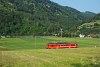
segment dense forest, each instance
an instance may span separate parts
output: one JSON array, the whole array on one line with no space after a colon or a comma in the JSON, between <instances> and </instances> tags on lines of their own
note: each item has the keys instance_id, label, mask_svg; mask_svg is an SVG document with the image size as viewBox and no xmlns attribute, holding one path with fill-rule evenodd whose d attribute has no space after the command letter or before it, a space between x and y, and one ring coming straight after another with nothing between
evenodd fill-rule
<instances>
[{"instance_id":1,"label":"dense forest","mask_svg":"<svg viewBox=\"0 0 100 67\"><path fill-rule=\"evenodd\" d=\"M73 8L66 6L62 6L56 3L52 2L49 0L0 0L0 35L7 36L7 35L11 36L26 35L31 35L35 34L42 35L51 35L55 34L60 35L61 30L61 28L63 32L63 36L67 36L72 34L76 34L83 33L82 29L84 28L80 28L80 30L79 31L79 26L85 23L92 21L92 20L96 14L91 12L81 12ZM99 32L95 32L95 34L97 33ZM89 19L92 18L91 20ZM97 23L96 25L98 25Z\"/></svg>"}]
</instances>

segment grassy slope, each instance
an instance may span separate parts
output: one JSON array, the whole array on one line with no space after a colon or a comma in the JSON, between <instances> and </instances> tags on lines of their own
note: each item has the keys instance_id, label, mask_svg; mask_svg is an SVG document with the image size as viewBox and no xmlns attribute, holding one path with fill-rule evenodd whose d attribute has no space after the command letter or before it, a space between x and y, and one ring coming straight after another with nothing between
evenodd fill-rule
<instances>
[{"instance_id":1,"label":"grassy slope","mask_svg":"<svg viewBox=\"0 0 100 67\"><path fill-rule=\"evenodd\" d=\"M96 20L98 21L87 23L85 23L78 27L81 28L85 26L87 28L94 28L95 26L94 25L95 23L100 24L100 20ZM98 28L100 29L99 25Z\"/></svg>"},{"instance_id":2,"label":"grassy slope","mask_svg":"<svg viewBox=\"0 0 100 67\"><path fill-rule=\"evenodd\" d=\"M81 48L72 49L41 49L40 45L44 48L46 43L52 41L74 41L74 39L72 38L57 38L51 37L47 37L45 38L36 38L36 42L37 41L39 41L35 43L39 46L35 46L35 48L39 48L38 49L34 49L35 40L35 38L20 38L22 39L17 38L5 39L0 39L0 45L4 47L1 48L12 49L17 49L15 50L7 51L1 50L0 53L1 54L0 57L0 66L3 67L100 67L100 48L98 47L99 48L94 48L95 45L99 45L99 39L96 39L82 38L83 39L77 38L78 43L79 41L79 47ZM18 49L22 49L24 50L16 50ZM24 49L28 49L29 50L26 50Z\"/></svg>"}]
</instances>

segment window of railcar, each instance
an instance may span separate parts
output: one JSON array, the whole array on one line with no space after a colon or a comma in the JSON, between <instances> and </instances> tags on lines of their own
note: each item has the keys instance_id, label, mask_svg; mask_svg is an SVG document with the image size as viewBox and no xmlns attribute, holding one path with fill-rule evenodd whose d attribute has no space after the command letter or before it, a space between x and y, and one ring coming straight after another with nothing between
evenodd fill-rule
<instances>
[{"instance_id":1,"label":"window of railcar","mask_svg":"<svg viewBox=\"0 0 100 67\"><path fill-rule=\"evenodd\" d=\"M75 46L75 44L71 44L71 46Z\"/></svg>"}]
</instances>

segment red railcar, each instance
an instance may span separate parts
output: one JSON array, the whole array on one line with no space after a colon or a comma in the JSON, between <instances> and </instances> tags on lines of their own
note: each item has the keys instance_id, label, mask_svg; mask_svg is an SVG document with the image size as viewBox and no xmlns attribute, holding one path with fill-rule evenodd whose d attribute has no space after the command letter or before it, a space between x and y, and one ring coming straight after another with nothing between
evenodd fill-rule
<instances>
[{"instance_id":1,"label":"red railcar","mask_svg":"<svg viewBox=\"0 0 100 67\"><path fill-rule=\"evenodd\" d=\"M46 46L47 49L54 49L59 48L57 49L62 48L78 48L78 43L74 42L73 43L69 42L70 43L66 42L58 42L56 43L48 43Z\"/></svg>"}]
</instances>

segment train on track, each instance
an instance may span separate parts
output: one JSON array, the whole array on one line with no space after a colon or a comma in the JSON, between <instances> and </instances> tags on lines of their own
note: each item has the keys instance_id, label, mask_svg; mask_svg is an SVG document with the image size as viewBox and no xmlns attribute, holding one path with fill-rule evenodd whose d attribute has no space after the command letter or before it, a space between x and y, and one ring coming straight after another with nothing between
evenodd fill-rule
<instances>
[{"instance_id":1,"label":"train on track","mask_svg":"<svg viewBox=\"0 0 100 67\"><path fill-rule=\"evenodd\" d=\"M57 42L55 43L48 43L46 46L47 49L54 49L67 48L78 48L78 43L76 42Z\"/></svg>"}]
</instances>

